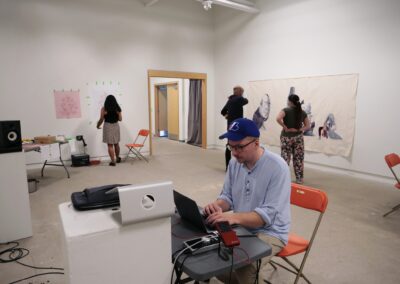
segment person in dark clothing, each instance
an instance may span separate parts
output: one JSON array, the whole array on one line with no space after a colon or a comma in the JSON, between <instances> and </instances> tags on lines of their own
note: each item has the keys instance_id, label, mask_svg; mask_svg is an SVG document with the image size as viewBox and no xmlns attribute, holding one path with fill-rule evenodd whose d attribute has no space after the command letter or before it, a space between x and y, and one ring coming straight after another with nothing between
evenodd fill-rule
<instances>
[{"instance_id":1,"label":"person in dark clothing","mask_svg":"<svg viewBox=\"0 0 400 284\"><path fill-rule=\"evenodd\" d=\"M104 122L103 133L103 142L107 144L108 148L108 152L111 160L112 161L108 164L115 167L116 163L121 163L119 141L120 143L120 128L118 122L122 120L121 108L118 103L116 99L113 95L107 95L104 105L101 110L100 118L97 124L97 128L100 129L103 122Z\"/></svg>"},{"instance_id":2,"label":"person in dark clothing","mask_svg":"<svg viewBox=\"0 0 400 284\"><path fill-rule=\"evenodd\" d=\"M235 86L233 89L233 95L229 96L227 102L221 111L221 115L225 117L227 120L227 129L229 129L230 124L235 120L239 118L243 118L243 106L247 104L248 103L248 99L244 98L243 95L244 89L240 86ZM229 162L231 158L231 152L227 147L225 153L226 169L228 166Z\"/></svg>"},{"instance_id":3,"label":"person in dark clothing","mask_svg":"<svg viewBox=\"0 0 400 284\"><path fill-rule=\"evenodd\" d=\"M282 130L280 139L281 141L281 157L290 165L291 155L293 155L293 163L296 179L296 183L301 184L303 183L304 159L304 142L303 133L309 129L310 129L310 122L306 112L302 110L300 99L296 94L291 94L288 98L287 107L280 111L277 117L277 121L280 126L282 126Z\"/></svg>"}]
</instances>

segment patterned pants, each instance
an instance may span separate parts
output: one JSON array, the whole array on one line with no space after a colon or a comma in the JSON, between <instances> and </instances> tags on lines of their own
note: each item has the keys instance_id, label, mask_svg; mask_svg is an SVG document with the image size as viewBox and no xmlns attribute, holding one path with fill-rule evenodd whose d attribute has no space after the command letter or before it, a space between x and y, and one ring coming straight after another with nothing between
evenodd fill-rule
<instances>
[{"instance_id":1,"label":"patterned pants","mask_svg":"<svg viewBox=\"0 0 400 284\"><path fill-rule=\"evenodd\" d=\"M293 155L293 165L296 179L303 179L304 163L304 143L303 134L292 137L288 137L282 136L280 137L281 141L281 155L284 160L290 165L291 155Z\"/></svg>"}]
</instances>

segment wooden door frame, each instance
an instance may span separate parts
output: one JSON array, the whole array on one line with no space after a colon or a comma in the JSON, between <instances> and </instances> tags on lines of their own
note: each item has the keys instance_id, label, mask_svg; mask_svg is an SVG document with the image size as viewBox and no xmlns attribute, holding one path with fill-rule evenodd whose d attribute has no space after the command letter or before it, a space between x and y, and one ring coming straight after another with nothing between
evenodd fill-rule
<instances>
[{"instance_id":1,"label":"wooden door frame","mask_svg":"<svg viewBox=\"0 0 400 284\"><path fill-rule=\"evenodd\" d=\"M154 100L155 104L154 108L155 116L155 130L158 130L159 128L159 114L157 110L158 110L159 106L159 101L158 94L159 88L160 86L177 85L177 86L179 90L179 82L177 81L172 81L170 82L160 83L154 84ZM159 133L156 133L156 136L159 137Z\"/></svg>"},{"instance_id":2,"label":"wooden door frame","mask_svg":"<svg viewBox=\"0 0 400 284\"><path fill-rule=\"evenodd\" d=\"M171 78L190 79L195 79L202 80L202 148L207 149L207 73L184 72L176 71L154 70L148 70L148 97L149 119L149 127L150 133L149 137L150 153L151 156L153 151L152 138L152 124L151 101L151 77Z\"/></svg>"}]
</instances>

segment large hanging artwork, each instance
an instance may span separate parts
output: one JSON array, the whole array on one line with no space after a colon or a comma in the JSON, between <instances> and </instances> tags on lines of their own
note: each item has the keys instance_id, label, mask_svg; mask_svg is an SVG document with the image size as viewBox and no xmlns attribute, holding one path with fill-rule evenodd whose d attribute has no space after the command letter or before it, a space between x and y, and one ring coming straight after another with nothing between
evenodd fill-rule
<instances>
[{"instance_id":1,"label":"large hanging artwork","mask_svg":"<svg viewBox=\"0 0 400 284\"><path fill-rule=\"evenodd\" d=\"M302 106L304 111L306 112L311 123L311 129L304 133L305 145L305 150L316 152L347 157L350 155L353 143L355 127L356 107L356 98L358 82L358 74L351 74L347 75L339 75L270 80L249 82L249 87L246 93L250 102L245 109L245 116L255 122L259 128L261 133L261 142L269 145L280 146L280 134L282 129L276 121L276 117L281 110L287 106L287 101L288 95L294 93L298 95L303 102Z\"/></svg>"}]
</instances>

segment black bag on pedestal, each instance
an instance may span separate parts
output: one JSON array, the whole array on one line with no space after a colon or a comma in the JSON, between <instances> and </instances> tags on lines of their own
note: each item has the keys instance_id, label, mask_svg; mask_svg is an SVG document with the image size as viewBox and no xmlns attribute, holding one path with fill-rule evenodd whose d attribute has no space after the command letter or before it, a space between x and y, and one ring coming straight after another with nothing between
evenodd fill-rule
<instances>
[{"instance_id":1,"label":"black bag on pedestal","mask_svg":"<svg viewBox=\"0 0 400 284\"><path fill-rule=\"evenodd\" d=\"M112 185L107 185L89 188L84 189L82 192L75 192L71 194L71 200L73 205L75 209L80 210L89 210L94 209L111 207L115 207L120 205L119 196L118 192L117 187L129 185L130 184L110 184Z\"/></svg>"}]
</instances>

